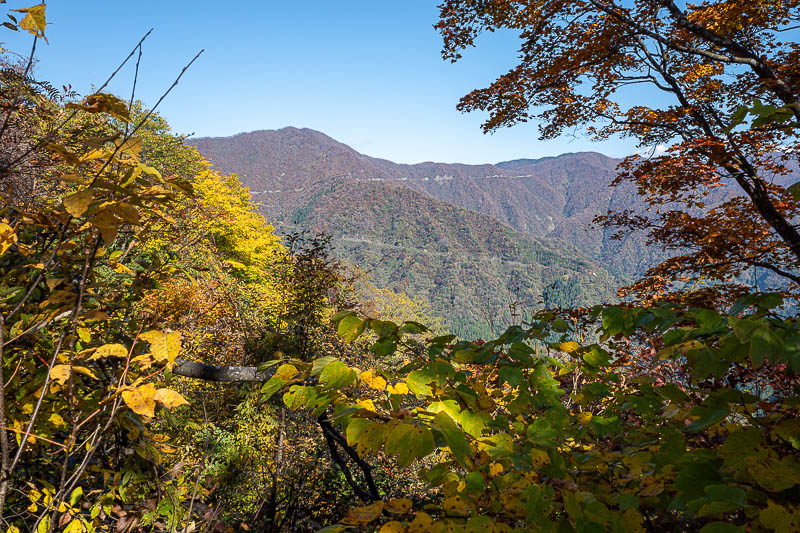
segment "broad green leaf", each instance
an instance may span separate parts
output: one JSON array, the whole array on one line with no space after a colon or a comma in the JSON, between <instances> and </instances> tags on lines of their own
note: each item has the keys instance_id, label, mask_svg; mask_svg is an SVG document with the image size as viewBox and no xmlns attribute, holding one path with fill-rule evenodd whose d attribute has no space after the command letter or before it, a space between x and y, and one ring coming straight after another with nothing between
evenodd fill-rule
<instances>
[{"instance_id":1,"label":"broad green leaf","mask_svg":"<svg viewBox=\"0 0 800 533\"><path fill-rule=\"evenodd\" d=\"M445 412L440 412L435 417L433 421L435 425L442 433L447 444L457 461L466 468L470 468L472 452L464 433L456 424L452 418Z\"/></svg>"},{"instance_id":2,"label":"broad green leaf","mask_svg":"<svg viewBox=\"0 0 800 533\"><path fill-rule=\"evenodd\" d=\"M421 458L426 456L433 452L435 448L434 440L430 429L410 424L401 423L394 427L388 434L386 438L385 449L386 453L397 457L398 463L402 466L406 466L412 462L415 458Z\"/></svg>"},{"instance_id":3,"label":"broad green leaf","mask_svg":"<svg viewBox=\"0 0 800 533\"><path fill-rule=\"evenodd\" d=\"M322 371L320 375L320 382L324 384L331 389L340 389L348 386L354 383L356 379L356 373L348 367L342 362L337 360L329 363Z\"/></svg>"},{"instance_id":4,"label":"broad green leaf","mask_svg":"<svg viewBox=\"0 0 800 533\"><path fill-rule=\"evenodd\" d=\"M506 382L513 388L517 387L523 381L524 377L522 372L519 368L507 366L499 368L501 369L498 372L498 378L501 383Z\"/></svg>"},{"instance_id":5,"label":"broad green leaf","mask_svg":"<svg viewBox=\"0 0 800 533\"><path fill-rule=\"evenodd\" d=\"M432 394L432 390L428 384L435 379L425 370L418 370L410 373L406 378L406 384L411 392L418 396L429 396Z\"/></svg>"},{"instance_id":6,"label":"broad green leaf","mask_svg":"<svg viewBox=\"0 0 800 533\"><path fill-rule=\"evenodd\" d=\"M273 376L261 387L260 391L263 396L263 400L268 400L273 395L285 386L287 382L284 380Z\"/></svg>"},{"instance_id":7,"label":"broad green leaf","mask_svg":"<svg viewBox=\"0 0 800 533\"><path fill-rule=\"evenodd\" d=\"M389 339L385 339L374 343L370 350L380 357L384 357L390 355L395 352L397 348L397 344L393 340Z\"/></svg>"},{"instance_id":8,"label":"broad green leaf","mask_svg":"<svg viewBox=\"0 0 800 533\"><path fill-rule=\"evenodd\" d=\"M466 484L466 489L470 491L477 492L481 492L485 489L486 485L485 480L482 474L474 471L467 474L464 480Z\"/></svg>"},{"instance_id":9,"label":"broad green leaf","mask_svg":"<svg viewBox=\"0 0 800 533\"><path fill-rule=\"evenodd\" d=\"M354 315L348 315L341 319L338 324L337 331L340 336L347 342L350 343L360 336L366 328L366 321L360 319Z\"/></svg>"},{"instance_id":10,"label":"broad green leaf","mask_svg":"<svg viewBox=\"0 0 800 533\"><path fill-rule=\"evenodd\" d=\"M338 360L337 358L330 356L325 356L314 360L311 371L310 376L314 377L320 374L328 364Z\"/></svg>"},{"instance_id":11,"label":"broad green leaf","mask_svg":"<svg viewBox=\"0 0 800 533\"><path fill-rule=\"evenodd\" d=\"M82 487L79 486L74 489L70 495L69 502L70 506L74 507L80 500L83 496L84 493Z\"/></svg>"}]
</instances>

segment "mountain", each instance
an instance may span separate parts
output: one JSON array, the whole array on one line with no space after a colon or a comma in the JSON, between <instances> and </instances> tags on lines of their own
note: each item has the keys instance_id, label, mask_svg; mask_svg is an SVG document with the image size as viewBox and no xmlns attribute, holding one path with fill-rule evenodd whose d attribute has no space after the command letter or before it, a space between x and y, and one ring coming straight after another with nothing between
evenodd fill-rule
<instances>
[{"instance_id":1,"label":"mountain","mask_svg":"<svg viewBox=\"0 0 800 533\"><path fill-rule=\"evenodd\" d=\"M433 310L447 319L456 334L484 336L497 332L510 317L509 305L516 302L526 312L543 299L552 305L585 305L613 298L613 289L634 270L620 254L637 252L637 262L643 262L640 242L618 243L615 255L602 231L586 229L593 216L626 201L625 195L608 189L617 161L595 153L566 154L555 158L511 161L492 165L426 163L404 165L363 155L319 132L307 129L285 128L280 130L258 131L225 138L201 138L190 141L219 171L238 174L266 216L283 232L295 227L323 230L333 236L337 254L369 271L377 286L388 286L431 301Z\"/></svg>"}]
</instances>

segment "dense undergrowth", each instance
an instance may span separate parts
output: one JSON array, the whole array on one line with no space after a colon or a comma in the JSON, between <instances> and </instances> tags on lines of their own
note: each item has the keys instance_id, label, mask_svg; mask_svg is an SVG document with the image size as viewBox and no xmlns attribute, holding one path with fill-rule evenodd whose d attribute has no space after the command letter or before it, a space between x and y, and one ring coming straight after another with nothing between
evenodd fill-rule
<instances>
[{"instance_id":1,"label":"dense undergrowth","mask_svg":"<svg viewBox=\"0 0 800 533\"><path fill-rule=\"evenodd\" d=\"M220 175L150 110L102 91L83 97L59 92L33 77L28 63L16 64L5 58L0 80L0 196L0 518L5 531L304 531L308 530L415 531L800 531L799 321L781 313L781 294L751 294L717 310L680 304L606 306L577 310L539 310L495 340L461 340L447 334L420 302L371 285L331 258L326 237L301 233L278 239L235 176ZM43 4L18 14L12 25L43 38L46 10Z\"/></svg>"}]
</instances>

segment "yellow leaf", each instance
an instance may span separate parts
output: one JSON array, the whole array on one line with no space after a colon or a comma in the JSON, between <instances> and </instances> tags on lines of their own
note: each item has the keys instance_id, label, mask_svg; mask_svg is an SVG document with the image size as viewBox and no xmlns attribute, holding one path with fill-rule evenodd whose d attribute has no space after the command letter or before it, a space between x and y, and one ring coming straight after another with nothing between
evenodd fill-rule
<instances>
[{"instance_id":1,"label":"yellow leaf","mask_svg":"<svg viewBox=\"0 0 800 533\"><path fill-rule=\"evenodd\" d=\"M98 159L102 158L110 154L108 151L102 148L97 148L88 152L81 157L81 161L86 161Z\"/></svg>"},{"instance_id":2,"label":"yellow leaf","mask_svg":"<svg viewBox=\"0 0 800 533\"><path fill-rule=\"evenodd\" d=\"M139 213L135 207L127 203L119 202L108 207L108 210L129 224L138 225L140 221Z\"/></svg>"},{"instance_id":3,"label":"yellow leaf","mask_svg":"<svg viewBox=\"0 0 800 533\"><path fill-rule=\"evenodd\" d=\"M48 419L48 422L57 427L62 427L66 425L66 423L62 417L58 414L56 413L52 413Z\"/></svg>"},{"instance_id":4,"label":"yellow leaf","mask_svg":"<svg viewBox=\"0 0 800 533\"><path fill-rule=\"evenodd\" d=\"M371 399L361 399L357 401L357 405L362 408L371 411L375 412L376 410L374 404Z\"/></svg>"},{"instance_id":5,"label":"yellow leaf","mask_svg":"<svg viewBox=\"0 0 800 533\"><path fill-rule=\"evenodd\" d=\"M20 21L19 26L37 37L44 38L44 33L46 25L45 12L46 5L43 2L42 4L28 8L12 10L14 11L26 14L24 18Z\"/></svg>"},{"instance_id":6,"label":"yellow leaf","mask_svg":"<svg viewBox=\"0 0 800 533\"><path fill-rule=\"evenodd\" d=\"M577 342L573 341L570 341L559 344L559 349L564 352L570 353L576 351L580 346Z\"/></svg>"},{"instance_id":7,"label":"yellow leaf","mask_svg":"<svg viewBox=\"0 0 800 533\"><path fill-rule=\"evenodd\" d=\"M70 165L77 165L80 161L77 155L64 146L59 144L48 144L44 147L57 153ZM74 175L62 175L61 179L65 181L70 181L74 183L82 183L79 177L73 174Z\"/></svg>"},{"instance_id":8,"label":"yellow leaf","mask_svg":"<svg viewBox=\"0 0 800 533\"><path fill-rule=\"evenodd\" d=\"M401 533L405 531L405 529L401 522L395 521L390 521L383 525L379 531L379 533Z\"/></svg>"},{"instance_id":9,"label":"yellow leaf","mask_svg":"<svg viewBox=\"0 0 800 533\"><path fill-rule=\"evenodd\" d=\"M70 215L77 218L83 215L90 205L93 199L93 190L85 189L66 197L63 202L66 210Z\"/></svg>"},{"instance_id":10,"label":"yellow leaf","mask_svg":"<svg viewBox=\"0 0 800 533\"><path fill-rule=\"evenodd\" d=\"M113 270L118 273L123 273L131 275L135 275L135 273L128 267L120 263L113 263Z\"/></svg>"},{"instance_id":11,"label":"yellow leaf","mask_svg":"<svg viewBox=\"0 0 800 533\"><path fill-rule=\"evenodd\" d=\"M350 509L346 517L342 521L342 523L352 525L359 525L368 523L380 517L384 507L384 502L378 501L367 506Z\"/></svg>"},{"instance_id":12,"label":"yellow leaf","mask_svg":"<svg viewBox=\"0 0 800 533\"><path fill-rule=\"evenodd\" d=\"M48 533L50 530L50 517L49 515L45 515L39 523L39 525L37 528L37 533Z\"/></svg>"},{"instance_id":13,"label":"yellow leaf","mask_svg":"<svg viewBox=\"0 0 800 533\"><path fill-rule=\"evenodd\" d=\"M378 390L384 390L386 387L386 381L383 377L374 375L370 369L366 371L361 373L360 378L363 383L372 388Z\"/></svg>"},{"instance_id":14,"label":"yellow leaf","mask_svg":"<svg viewBox=\"0 0 800 533\"><path fill-rule=\"evenodd\" d=\"M89 360L96 360L111 357L126 358L128 355L128 349L121 344L116 343L112 343L101 346L95 350Z\"/></svg>"},{"instance_id":15,"label":"yellow leaf","mask_svg":"<svg viewBox=\"0 0 800 533\"><path fill-rule=\"evenodd\" d=\"M141 138L137 137L133 137L119 144L119 152L123 153L132 157L133 158L138 160L139 154L142 148L142 142Z\"/></svg>"},{"instance_id":16,"label":"yellow leaf","mask_svg":"<svg viewBox=\"0 0 800 533\"><path fill-rule=\"evenodd\" d=\"M131 410L143 416L150 417L154 417L155 398L156 390L154 384L146 384L130 390L126 390L122 392L122 398Z\"/></svg>"},{"instance_id":17,"label":"yellow leaf","mask_svg":"<svg viewBox=\"0 0 800 533\"><path fill-rule=\"evenodd\" d=\"M84 343L89 343L91 340L91 331L86 328L78 327L80 328L76 328L76 331L80 340Z\"/></svg>"},{"instance_id":18,"label":"yellow leaf","mask_svg":"<svg viewBox=\"0 0 800 533\"><path fill-rule=\"evenodd\" d=\"M415 514L415 518L409 525L409 533L428 533L430 530L433 523L431 516L424 512L420 512Z\"/></svg>"},{"instance_id":19,"label":"yellow leaf","mask_svg":"<svg viewBox=\"0 0 800 533\"><path fill-rule=\"evenodd\" d=\"M391 394L405 395L409 393L409 390L405 382L399 382L396 384L388 386L387 391Z\"/></svg>"},{"instance_id":20,"label":"yellow leaf","mask_svg":"<svg viewBox=\"0 0 800 533\"><path fill-rule=\"evenodd\" d=\"M274 378L280 379L286 382L292 381L296 377L298 373L297 369L294 365L288 364L284 364L279 367L274 375Z\"/></svg>"},{"instance_id":21,"label":"yellow leaf","mask_svg":"<svg viewBox=\"0 0 800 533\"><path fill-rule=\"evenodd\" d=\"M469 513L472 507L465 499L457 495L446 498L443 502L443 509L447 512L461 515L465 515Z\"/></svg>"},{"instance_id":22,"label":"yellow leaf","mask_svg":"<svg viewBox=\"0 0 800 533\"><path fill-rule=\"evenodd\" d=\"M70 376L72 371L70 365L55 365L50 371L50 378L58 383L62 385L66 383Z\"/></svg>"},{"instance_id":23,"label":"yellow leaf","mask_svg":"<svg viewBox=\"0 0 800 533\"><path fill-rule=\"evenodd\" d=\"M17 236L12 227L4 223L0 223L0 256L2 256L13 244L17 242Z\"/></svg>"},{"instance_id":24,"label":"yellow leaf","mask_svg":"<svg viewBox=\"0 0 800 533\"><path fill-rule=\"evenodd\" d=\"M161 388L156 391L154 398L156 401L168 408L173 408L182 405L188 405L189 403L182 395L175 391L167 388Z\"/></svg>"},{"instance_id":25,"label":"yellow leaf","mask_svg":"<svg viewBox=\"0 0 800 533\"><path fill-rule=\"evenodd\" d=\"M530 452L530 456L532 461L533 467L537 469L550 464L550 459L547 453L543 450L533 448Z\"/></svg>"},{"instance_id":26,"label":"yellow leaf","mask_svg":"<svg viewBox=\"0 0 800 533\"><path fill-rule=\"evenodd\" d=\"M403 514L408 513L411 509L413 504L411 499L405 498L393 498L388 501L385 506L385 510L391 513L399 514Z\"/></svg>"},{"instance_id":27,"label":"yellow leaf","mask_svg":"<svg viewBox=\"0 0 800 533\"><path fill-rule=\"evenodd\" d=\"M83 367L77 366L73 366L75 367L72 367L73 372L85 375L92 378L93 379L98 379L98 378L90 369Z\"/></svg>"},{"instance_id":28,"label":"yellow leaf","mask_svg":"<svg viewBox=\"0 0 800 533\"><path fill-rule=\"evenodd\" d=\"M504 468L502 464L498 463L491 463L489 468L489 472L492 477L494 477L500 474L504 471Z\"/></svg>"},{"instance_id":29,"label":"yellow leaf","mask_svg":"<svg viewBox=\"0 0 800 533\"><path fill-rule=\"evenodd\" d=\"M83 527L79 519L74 517L67 525L63 530L63 533L82 533Z\"/></svg>"},{"instance_id":30,"label":"yellow leaf","mask_svg":"<svg viewBox=\"0 0 800 533\"><path fill-rule=\"evenodd\" d=\"M176 331L167 333L156 330L151 330L140 335L140 339L144 340L150 343L152 353L156 360L170 363L174 361L181 349L181 333Z\"/></svg>"},{"instance_id":31,"label":"yellow leaf","mask_svg":"<svg viewBox=\"0 0 800 533\"><path fill-rule=\"evenodd\" d=\"M113 242L118 232L121 221L108 211L103 210L91 218L89 222L99 230L105 243L110 246Z\"/></svg>"}]
</instances>

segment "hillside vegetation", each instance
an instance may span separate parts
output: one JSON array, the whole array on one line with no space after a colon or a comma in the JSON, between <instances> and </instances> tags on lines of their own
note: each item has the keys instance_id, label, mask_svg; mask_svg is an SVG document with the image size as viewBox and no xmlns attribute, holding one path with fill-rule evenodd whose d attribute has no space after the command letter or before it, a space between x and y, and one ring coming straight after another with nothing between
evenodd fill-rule
<instances>
[{"instance_id":1,"label":"hillside vegetation","mask_svg":"<svg viewBox=\"0 0 800 533\"><path fill-rule=\"evenodd\" d=\"M616 166L621 187L609 195L588 177L585 191L569 177L611 166L601 155L581 154L476 167L427 163L408 167L365 157L315 132L294 129L245 135L233 154L260 174L231 175L217 159L211 164L153 109L100 88L85 97L36 78L35 56L2 52L0 79L0 525L6 533L258 531L497 532L639 532L763 533L800 531L800 319L795 312L800 289L800 184L790 184L800 124L800 78L793 75L800 47L776 39L800 19L798 5L772 2L710 2L682 9L669 1L621 7L609 2L442 1L439 24L446 58L457 60L482 31L521 30L520 67L464 97L460 108L488 110L486 130L540 117L545 139L580 125L596 135L627 134L644 146L669 145L667 152L651 159L629 157ZM634 254L636 238L658 247L633 267L625 303L604 301L618 282L600 260L606 241L559 240L547 217L560 213L568 236L599 206L632 205L635 192L644 210L600 212L594 221ZM679 98L675 107L621 109L616 92L641 78ZM48 24L47 6L9 10L2 29L44 40ZM782 280L779 291L767 292L741 282L756 267ZM331 253L331 243L356 263L372 265L372 280ZM462 318L460 339L431 308ZM540 212L491 201L520 195ZM331 234L287 230L293 220ZM474 339L482 315L492 336ZM230 140L198 140L201 152ZM148 32L122 63L138 57ZM481 180L498 180L492 196ZM529 223L528 234L510 227Z\"/></svg>"}]
</instances>

